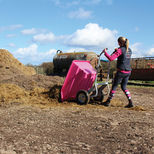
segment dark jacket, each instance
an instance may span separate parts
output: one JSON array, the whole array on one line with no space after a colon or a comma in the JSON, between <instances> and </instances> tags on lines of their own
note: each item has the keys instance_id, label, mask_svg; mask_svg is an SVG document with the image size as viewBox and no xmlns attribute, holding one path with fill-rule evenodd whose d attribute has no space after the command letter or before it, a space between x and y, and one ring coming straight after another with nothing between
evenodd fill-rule
<instances>
[{"instance_id":1,"label":"dark jacket","mask_svg":"<svg viewBox=\"0 0 154 154\"><path fill-rule=\"evenodd\" d=\"M120 47L120 48L122 52L122 53L117 59L117 68L121 70L130 71L132 70L131 67L130 63L132 52L130 48L129 47L128 51L126 51L126 47Z\"/></svg>"}]
</instances>

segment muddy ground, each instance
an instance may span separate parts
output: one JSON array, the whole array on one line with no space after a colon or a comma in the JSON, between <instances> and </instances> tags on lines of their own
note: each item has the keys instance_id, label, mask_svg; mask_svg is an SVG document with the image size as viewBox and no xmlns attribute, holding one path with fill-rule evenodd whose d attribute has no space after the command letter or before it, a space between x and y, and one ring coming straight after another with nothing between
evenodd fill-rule
<instances>
[{"instance_id":1,"label":"muddy ground","mask_svg":"<svg viewBox=\"0 0 154 154\"><path fill-rule=\"evenodd\" d=\"M154 88L142 87L129 87L135 106L133 109L125 109L123 106L128 103L123 93L118 88L115 98L113 99L112 106L108 107L104 107L96 104L91 104L84 106L80 106L72 102L57 103L56 100L49 104L40 105L36 104L24 104L17 102L13 102L8 105L1 105L0 110L0 154L45 154L59 154L63 153L70 154L97 154L104 153L108 154L113 153L121 154L126 153L141 153L150 154L154 153Z\"/></svg>"}]
</instances>

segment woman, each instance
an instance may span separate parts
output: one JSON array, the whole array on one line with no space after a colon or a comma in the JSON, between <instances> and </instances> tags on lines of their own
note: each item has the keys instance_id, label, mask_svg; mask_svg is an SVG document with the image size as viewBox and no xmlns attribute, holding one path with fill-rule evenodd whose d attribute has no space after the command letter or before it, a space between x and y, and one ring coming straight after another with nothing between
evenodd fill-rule
<instances>
[{"instance_id":1,"label":"woman","mask_svg":"<svg viewBox=\"0 0 154 154\"><path fill-rule=\"evenodd\" d=\"M121 88L125 94L127 98L129 103L124 107L129 108L133 107L133 103L132 102L130 93L127 89L126 87L131 73L131 68L130 63L132 52L130 48L129 47L129 40L124 37L119 37L118 39L118 43L120 47L115 49L115 50L110 56L107 52L107 49L105 49L101 52L111 61L115 60L117 57L117 72L114 79L112 86L112 88L109 95L107 100L102 104L105 106L109 106L110 102L112 99L115 93L115 91L119 83L121 83Z\"/></svg>"}]
</instances>

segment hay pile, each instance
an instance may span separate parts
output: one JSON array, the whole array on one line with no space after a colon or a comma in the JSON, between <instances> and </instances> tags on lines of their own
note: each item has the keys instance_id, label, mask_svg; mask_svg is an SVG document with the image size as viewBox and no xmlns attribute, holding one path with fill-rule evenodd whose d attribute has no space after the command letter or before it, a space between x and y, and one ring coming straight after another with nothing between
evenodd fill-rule
<instances>
[{"instance_id":1,"label":"hay pile","mask_svg":"<svg viewBox=\"0 0 154 154\"><path fill-rule=\"evenodd\" d=\"M13 56L9 51L2 49L0 49L0 105L8 104L16 102L21 103L42 104L46 104L57 101L53 98L51 98L51 91L53 94L52 88L56 85L62 85L64 81L64 78L57 76L48 76L37 74L36 73L34 69L30 67L27 67L20 62L16 59Z\"/></svg>"},{"instance_id":2,"label":"hay pile","mask_svg":"<svg viewBox=\"0 0 154 154\"><path fill-rule=\"evenodd\" d=\"M19 74L32 75L36 74L36 70L35 72L34 68L25 66L25 65L20 62L15 58L13 56L9 51L4 49L0 49L0 68L2 73L2 70L5 74L5 72L9 74L13 73L14 75L14 73Z\"/></svg>"},{"instance_id":3,"label":"hay pile","mask_svg":"<svg viewBox=\"0 0 154 154\"><path fill-rule=\"evenodd\" d=\"M19 86L12 84L1 84L0 87L0 106L5 106L7 105L19 103L22 104L44 105L54 103L52 102L56 103L59 102L55 99L51 99L48 94L48 90L40 87L37 87L32 90L27 91L24 89L19 87Z\"/></svg>"}]
</instances>

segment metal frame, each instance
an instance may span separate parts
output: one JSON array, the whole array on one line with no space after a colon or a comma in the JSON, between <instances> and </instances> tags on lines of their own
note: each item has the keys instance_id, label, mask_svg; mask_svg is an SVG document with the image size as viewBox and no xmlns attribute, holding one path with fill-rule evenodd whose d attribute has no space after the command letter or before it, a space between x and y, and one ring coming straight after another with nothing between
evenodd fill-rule
<instances>
[{"instance_id":1,"label":"metal frame","mask_svg":"<svg viewBox=\"0 0 154 154\"><path fill-rule=\"evenodd\" d=\"M91 98L99 96L98 95L99 89L102 90L107 86L108 90L107 94L105 95L108 95L110 90L109 85L109 80L110 66L110 60L108 63L108 70L107 77L105 82L99 82L99 84L97 80L98 76L98 70L101 65L100 60L101 55L99 55L98 62L98 63L96 67L97 74L96 77L94 84L92 87L92 89L91 87L88 91L89 94L93 92L93 91L97 91L96 92L95 94L91 94L90 97ZM97 87L100 86L99 88Z\"/></svg>"}]
</instances>

